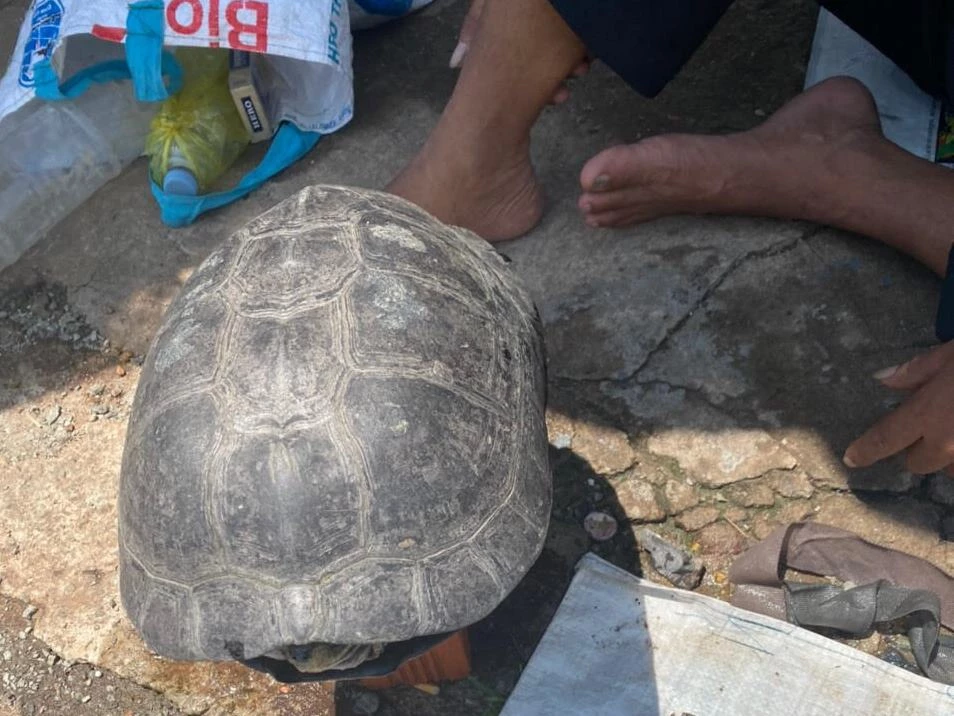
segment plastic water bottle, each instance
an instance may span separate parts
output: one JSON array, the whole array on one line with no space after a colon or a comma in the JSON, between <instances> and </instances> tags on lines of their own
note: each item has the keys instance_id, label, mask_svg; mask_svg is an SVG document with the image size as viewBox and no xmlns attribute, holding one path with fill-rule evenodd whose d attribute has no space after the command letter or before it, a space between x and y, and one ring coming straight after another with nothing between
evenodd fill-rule
<instances>
[{"instance_id":1,"label":"plastic water bottle","mask_svg":"<svg viewBox=\"0 0 954 716\"><path fill-rule=\"evenodd\" d=\"M56 224L84 202L103 185L120 174L124 167L140 156L156 106L137 102L129 82L113 82L94 86L75 100L52 102L34 100L0 121L0 269L12 264Z\"/></svg>"},{"instance_id":2,"label":"plastic water bottle","mask_svg":"<svg viewBox=\"0 0 954 716\"><path fill-rule=\"evenodd\" d=\"M170 194L191 195L210 190L215 182L236 160L249 144L250 138L229 89L229 53L223 50L192 48L178 48L175 56L184 70L184 83L180 92L163 103L153 121L146 145L146 152L150 157L150 170L153 180Z\"/></svg>"}]
</instances>

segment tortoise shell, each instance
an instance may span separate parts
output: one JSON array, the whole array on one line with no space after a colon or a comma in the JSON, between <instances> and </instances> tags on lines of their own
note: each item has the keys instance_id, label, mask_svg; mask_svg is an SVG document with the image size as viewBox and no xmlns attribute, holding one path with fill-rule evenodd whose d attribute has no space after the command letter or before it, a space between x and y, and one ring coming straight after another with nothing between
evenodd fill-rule
<instances>
[{"instance_id":1,"label":"tortoise shell","mask_svg":"<svg viewBox=\"0 0 954 716\"><path fill-rule=\"evenodd\" d=\"M144 365L127 433L119 494L120 583L123 606L152 649L176 659L248 659L293 645L391 642L458 629L487 615L515 587L541 551L552 498L544 417L545 373L540 324L534 307L503 258L475 235L442 224L404 200L375 191L320 186L308 188L257 218L225 242L193 273L167 311Z\"/></svg>"}]
</instances>

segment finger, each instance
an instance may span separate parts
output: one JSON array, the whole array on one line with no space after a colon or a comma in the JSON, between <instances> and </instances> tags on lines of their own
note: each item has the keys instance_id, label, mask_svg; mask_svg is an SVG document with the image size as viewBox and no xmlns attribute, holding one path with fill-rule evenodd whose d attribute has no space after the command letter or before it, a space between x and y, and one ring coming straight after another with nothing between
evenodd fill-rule
<instances>
[{"instance_id":1,"label":"finger","mask_svg":"<svg viewBox=\"0 0 954 716\"><path fill-rule=\"evenodd\" d=\"M949 446L925 438L916 443L909 451L906 462L906 466L909 471L916 474L925 475L941 471L951 465L954 460L954 456Z\"/></svg>"},{"instance_id":2,"label":"finger","mask_svg":"<svg viewBox=\"0 0 954 716\"><path fill-rule=\"evenodd\" d=\"M565 86L560 86L554 94L550 102L551 104L558 105L563 103L567 101L570 97L570 90Z\"/></svg>"},{"instance_id":3,"label":"finger","mask_svg":"<svg viewBox=\"0 0 954 716\"><path fill-rule=\"evenodd\" d=\"M916 390L933 378L946 364L954 359L954 340L936 347L927 353L917 356L905 363L875 373L874 377L888 387L899 390Z\"/></svg>"},{"instance_id":4,"label":"finger","mask_svg":"<svg viewBox=\"0 0 954 716\"><path fill-rule=\"evenodd\" d=\"M461 66L466 55L475 38L485 0L473 0L473 1L462 25L457 45L453 53L449 64L451 68L455 69Z\"/></svg>"},{"instance_id":5,"label":"finger","mask_svg":"<svg viewBox=\"0 0 954 716\"><path fill-rule=\"evenodd\" d=\"M900 407L883 418L847 448L843 458L844 463L850 468L865 467L897 453L912 445L922 437L921 396L914 396Z\"/></svg>"},{"instance_id":6,"label":"finger","mask_svg":"<svg viewBox=\"0 0 954 716\"><path fill-rule=\"evenodd\" d=\"M954 464L952 464L945 468L944 473L950 477L954 478Z\"/></svg>"},{"instance_id":7,"label":"finger","mask_svg":"<svg viewBox=\"0 0 954 716\"><path fill-rule=\"evenodd\" d=\"M452 69L456 69L461 66L466 55L469 50L469 45L461 40L455 48L453 53L449 62L449 67Z\"/></svg>"},{"instance_id":8,"label":"finger","mask_svg":"<svg viewBox=\"0 0 954 716\"><path fill-rule=\"evenodd\" d=\"M572 71L571 76L576 77L581 77L585 75L589 72L591 66L591 62L587 59L582 62Z\"/></svg>"}]
</instances>

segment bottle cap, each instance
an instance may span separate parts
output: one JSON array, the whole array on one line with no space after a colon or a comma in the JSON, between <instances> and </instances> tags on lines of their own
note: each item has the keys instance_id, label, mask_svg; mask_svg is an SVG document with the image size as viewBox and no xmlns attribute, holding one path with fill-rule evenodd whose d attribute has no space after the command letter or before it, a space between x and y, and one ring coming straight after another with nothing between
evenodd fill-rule
<instances>
[{"instance_id":1,"label":"bottle cap","mask_svg":"<svg viewBox=\"0 0 954 716\"><path fill-rule=\"evenodd\" d=\"M194 175L186 169L179 167L175 167L168 170L163 181L163 189L166 193L187 196L196 196L198 193L198 184Z\"/></svg>"}]
</instances>

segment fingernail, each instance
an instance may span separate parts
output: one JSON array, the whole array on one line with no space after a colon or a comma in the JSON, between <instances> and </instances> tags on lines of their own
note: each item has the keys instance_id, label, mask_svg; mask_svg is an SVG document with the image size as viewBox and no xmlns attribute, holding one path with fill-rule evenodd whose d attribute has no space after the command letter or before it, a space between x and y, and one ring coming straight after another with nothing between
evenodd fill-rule
<instances>
[{"instance_id":1,"label":"fingernail","mask_svg":"<svg viewBox=\"0 0 954 716\"><path fill-rule=\"evenodd\" d=\"M844 464L849 468L853 469L858 467L856 463L849 457L847 451L842 459Z\"/></svg>"},{"instance_id":2,"label":"fingernail","mask_svg":"<svg viewBox=\"0 0 954 716\"><path fill-rule=\"evenodd\" d=\"M581 208L583 212L588 214L592 212L592 204L588 202L584 202L581 206Z\"/></svg>"},{"instance_id":3,"label":"fingernail","mask_svg":"<svg viewBox=\"0 0 954 716\"><path fill-rule=\"evenodd\" d=\"M592 188L597 191L605 189L609 184L609 177L606 175L600 175L593 181Z\"/></svg>"},{"instance_id":4,"label":"fingernail","mask_svg":"<svg viewBox=\"0 0 954 716\"><path fill-rule=\"evenodd\" d=\"M449 64L450 68L454 69L458 68L461 64L469 48L468 44L459 41L453 53Z\"/></svg>"},{"instance_id":5,"label":"fingernail","mask_svg":"<svg viewBox=\"0 0 954 716\"><path fill-rule=\"evenodd\" d=\"M889 378L893 376L899 371L900 365L896 365L894 366L888 367L878 371L873 374L873 378L877 380L882 381Z\"/></svg>"}]
</instances>

